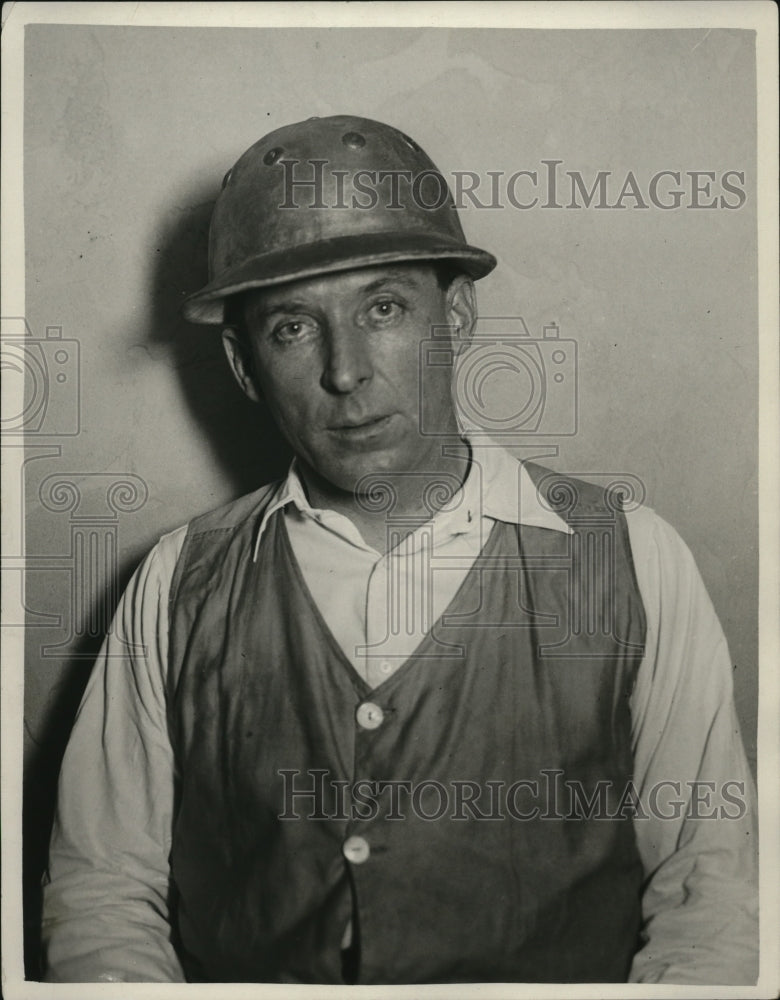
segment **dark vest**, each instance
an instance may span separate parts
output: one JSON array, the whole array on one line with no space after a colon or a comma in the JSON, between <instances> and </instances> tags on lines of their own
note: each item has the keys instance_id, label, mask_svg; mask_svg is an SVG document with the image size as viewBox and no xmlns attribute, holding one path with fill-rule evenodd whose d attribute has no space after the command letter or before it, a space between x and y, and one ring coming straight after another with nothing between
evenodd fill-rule
<instances>
[{"instance_id":1,"label":"dark vest","mask_svg":"<svg viewBox=\"0 0 780 1000\"><path fill-rule=\"evenodd\" d=\"M527 467L574 533L495 522L485 546L448 608L410 659L373 691L357 674L321 618L292 552L281 512L271 516L254 562L252 550L271 491L267 488L191 522L171 588L169 714L178 778L171 858L179 949L189 978L216 981L342 983L341 935L351 917L355 928L358 983L625 981L638 940L642 871L625 797L632 775L629 698L646 637L644 611L633 568L625 516L598 487ZM366 728L366 701L377 707Z\"/></svg>"}]
</instances>

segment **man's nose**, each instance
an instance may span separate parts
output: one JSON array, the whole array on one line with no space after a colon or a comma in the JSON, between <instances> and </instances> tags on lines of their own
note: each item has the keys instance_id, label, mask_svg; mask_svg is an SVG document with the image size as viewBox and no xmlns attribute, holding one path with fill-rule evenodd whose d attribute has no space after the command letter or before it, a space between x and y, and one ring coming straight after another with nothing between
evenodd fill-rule
<instances>
[{"instance_id":1,"label":"man's nose","mask_svg":"<svg viewBox=\"0 0 780 1000\"><path fill-rule=\"evenodd\" d=\"M321 381L322 386L328 391L341 394L353 392L362 383L370 381L374 373L372 358L366 333L350 324L340 324L338 329L331 330L327 345L328 351Z\"/></svg>"}]
</instances>

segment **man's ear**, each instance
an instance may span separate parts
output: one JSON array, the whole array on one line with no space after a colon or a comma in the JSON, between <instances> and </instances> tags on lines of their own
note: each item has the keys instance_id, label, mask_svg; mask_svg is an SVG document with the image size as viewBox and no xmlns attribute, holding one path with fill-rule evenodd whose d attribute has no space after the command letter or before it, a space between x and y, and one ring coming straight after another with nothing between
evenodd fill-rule
<instances>
[{"instance_id":1,"label":"man's ear","mask_svg":"<svg viewBox=\"0 0 780 1000\"><path fill-rule=\"evenodd\" d=\"M472 279L465 275L457 275L447 289L447 305L449 317L449 321L453 328L453 347L457 354L468 345L476 325L477 315L476 296Z\"/></svg>"},{"instance_id":2,"label":"man's ear","mask_svg":"<svg viewBox=\"0 0 780 1000\"><path fill-rule=\"evenodd\" d=\"M257 384L254 374L253 360L249 346L246 342L233 327L225 327L222 332L222 340L229 365L242 391L254 402L260 402L262 397Z\"/></svg>"}]
</instances>

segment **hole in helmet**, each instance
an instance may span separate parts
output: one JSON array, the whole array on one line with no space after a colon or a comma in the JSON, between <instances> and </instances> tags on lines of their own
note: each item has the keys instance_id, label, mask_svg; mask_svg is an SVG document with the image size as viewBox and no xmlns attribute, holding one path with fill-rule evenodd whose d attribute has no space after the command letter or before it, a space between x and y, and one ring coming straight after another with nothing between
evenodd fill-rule
<instances>
[{"instance_id":1,"label":"hole in helmet","mask_svg":"<svg viewBox=\"0 0 780 1000\"><path fill-rule=\"evenodd\" d=\"M366 141L363 135L357 132L348 132L343 135L342 139L342 143L346 146L353 149L358 149L364 147Z\"/></svg>"},{"instance_id":2,"label":"hole in helmet","mask_svg":"<svg viewBox=\"0 0 780 1000\"><path fill-rule=\"evenodd\" d=\"M263 158L264 164L269 165L276 163L283 153L283 149L279 147L275 147L268 151Z\"/></svg>"}]
</instances>

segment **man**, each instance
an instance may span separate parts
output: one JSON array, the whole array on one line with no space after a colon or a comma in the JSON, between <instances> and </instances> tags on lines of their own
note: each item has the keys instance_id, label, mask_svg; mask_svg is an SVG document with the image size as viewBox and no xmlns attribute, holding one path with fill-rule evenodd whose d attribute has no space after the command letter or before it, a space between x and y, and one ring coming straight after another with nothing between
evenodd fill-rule
<instances>
[{"instance_id":1,"label":"man","mask_svg":"<svg viewBox=\"0 0 780 1000\"><path fill-rule=\"evenodd\" d=\"M85 695L64 762L45 898L44 939L50 979L58 980L186 980L339 983L608 981L746 983L756 981L756 928L751 783L734 713L727 646L690 555L675 533L646 507L625 512L608 490L551 473L461 429L451 390L455 358L477 324L473 283L494 268L493 256L467 244L443 178L415 141L383 123L340 115L291 125L260 139L227 174L211 222L209 284L184 304L190 320L221 325L229 364L246 395L268 406L296 454L289 476L163 537L132 580Z\"/></svg>"}]
</instances>

